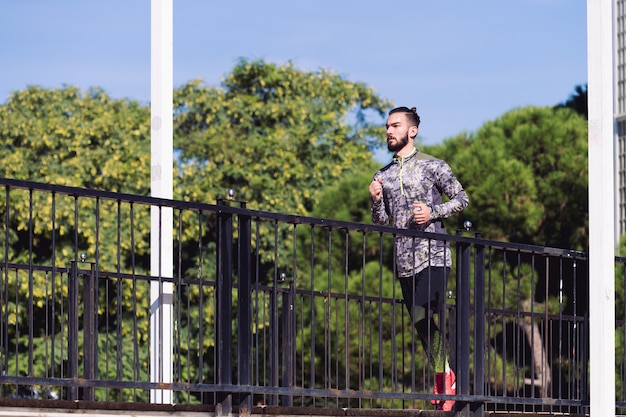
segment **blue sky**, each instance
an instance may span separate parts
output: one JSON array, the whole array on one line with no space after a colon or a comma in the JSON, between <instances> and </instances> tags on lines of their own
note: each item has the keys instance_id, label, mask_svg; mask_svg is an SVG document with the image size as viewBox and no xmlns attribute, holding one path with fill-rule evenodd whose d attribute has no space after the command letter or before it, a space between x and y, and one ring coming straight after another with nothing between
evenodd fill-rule
<instances>
[{"instance_id":1,"label":"blue sky","mask_svg":"<svg viewBox=\"0 0 626 417\"><path fill-rule=\"evenodd\" d=\"M279 64L291 60L297 68L309 70L330 69L350 80L367 83L381 96L401 105L417 107L422 119L420 134L424 143L434 144L464 131L473 132L485 122L496 118L514 108L528 105L549 106L565 101L574 91L575 86L587 84L586 5L585 0L472 0L391 2L378 0L174 0L174 85L179 86L192 79L202 78L207 85L216 85L240 58L261 59ZM50 89L72 84L81 88L100 87L113 97L150 102L150 0L0 0L0 56L2 63L0 74L0 103L4 103L11 92L36 84Z\"/></svg>"}]
</instances>

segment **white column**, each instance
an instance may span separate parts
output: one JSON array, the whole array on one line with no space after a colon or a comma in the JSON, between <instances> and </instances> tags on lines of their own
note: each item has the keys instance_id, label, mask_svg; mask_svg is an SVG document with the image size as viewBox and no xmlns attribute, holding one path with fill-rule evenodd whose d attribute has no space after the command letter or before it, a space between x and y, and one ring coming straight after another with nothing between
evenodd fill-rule
<instances>
[{"instance_id":1,"label":"white column","mask_svg":"<svg viewBox=\"0 0 626 417\"><path fill-rule=\"evenodd\" d=\"M151 0L151 196L172 199L173 195L173 0ZM151 282L150 295L150 381L165 384L172 383L172 317L173 285L169 282ZM173 214L171 208L151 207L151 275L170 279L173 275ZM156 389L151 391L151 403L172 403L172 392L168 389Z\"/></svg>"},{"instance_id":2,"label":"white column","mask_svg":"<svg viewBox=\"0 0 626 417\"><path fill-rule=\"evenodd\" d=\"M590 236L589 259L590 281L589 289L590 313L590 417L606 417L615 415L615 337L614 226L614 146L613 67L613 0L587 0L588 65L588 91L589 117L588 121L589 163L589 230Z\"/></svg>"}]
</instances>

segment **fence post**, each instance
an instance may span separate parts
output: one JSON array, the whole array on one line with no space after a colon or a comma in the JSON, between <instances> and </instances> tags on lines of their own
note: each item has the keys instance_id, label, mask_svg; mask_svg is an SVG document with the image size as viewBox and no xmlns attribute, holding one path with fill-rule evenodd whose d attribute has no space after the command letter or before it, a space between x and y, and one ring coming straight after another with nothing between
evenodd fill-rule
<instances>
[{"instance_id":1,"label":"fence post","mask_svg":"<svg viewBox=\"0 0 626 417\"><path fill-rule=\"evenodd\" d=\"M71 261L70 271L68 279L68 353L67 370L69 378L78 379L78 359L79 355L78 348L78 291L79 293L78 277L79 269L76 261ZM69 400L75 401L78 400L78 386L71 386L68 388L69 394Z\"/></svg>"},{"instance_id":2,"label":"fence post","mask_svg":"<svg viewBox=\"0 0 626 417\"><path fill-rule=\"evenodd\" d=\"M470 325L470 247L469 243L459 241L457 244L457 259L456 284L457 288L456 301L456 327L457 331L456 340L456 395L469 396L470 351L469 353ZM469 416L470 412L468 403L456 401L457 416ZM457 230L457 235L461 235L461 230Z\"/></svg>"},{"instance_id":3,"label":"fence post","mask_svg":"<svg viewBox=\"0 0 626 417\"><path fill-rule=\"evenodd\" d=\"M484 395L484 361L485 341L485 302L484 298L485 290L485 246L476 242L475 247L474 260L474 357L474 395L479 396ZM475 404L472 410L474 417L482 417L484 414L484 403L480 402ZM475 237L480 239L480 233L476 232Z\"/></svg>"},{"instance_id":4,"label":"fence post","mask_svg":"<svg viewBox=\"0 0 626 417\"><path fill-rule=\"evenodd\" d=\"M283 366L282 387L293 388L295 383L295 376L294 372L295 362L295 281L290 279L288 292L283 293L282 312L282 358ZM292 395L282 395L281 405L286 406L293 406L293 399Z\"/></svg>"},{"instance_id":5,"label":"fence post","mask_svg":"<svg viewBox=\"0 0 626 417\"><path fill-rule=\"evenodd\" d=\"M231 362L232 342L232 267L233 263L232 244L232 214L218 210L218 240L217 263L216 292L216 360L217 384L224 386L232 386L232 366ZM216 396L216 415L221 416L231 415L232 410L232 394L228 392L218 392ZM225 206L224 200L217 199L217 205Z\"/></svg>"},{"instance_id":6,"label":"fence post","mask_svg":"<svg viewBox=\"0 0 626 417\"><path fill-rule=\"evenodd\" d=\"M238 262L238 327L238 384L241 386L252 384L252 366L251 362L252 352L252 317L251 268L251 217L247 215L239 215L239 222L238 247L239 251ZM250 416L252 405L252 393L242 393L239 397L239 416ZM241 208L246 208L246 202L240 202Z\"/></svg>"},{"instance_id":7,"label":"fence post","mask_svg":"<svg viewBox=\"0 0 626 417\"><path fill-rule=\"evenodd\" d=\"M284 273L282 273L278 276L275 276L271 291L269 295L270 324L269 329L269 383L271 387L276 388L280 386L279 370L280 366L279 361L279 352L280 348L279 344L280 332L278 328L279 319L278 308L278 283L284 281ZM279 398L277 394L272 394L267 397L267 405L279 405Z\"/></svg>"},{"instance_id":8,"label":"fence post","mask_svg":"<svg viewBox=\"0 0 626 417\"><path fill-rule=\"evenodd\" d=\"M84 378L91 381L97 377L97 297L96 292L97 284L95 270L95 264L91 263L90 273L85 275L83 290L83 302L84 308L83 327L84 349ZM93 387L85 387L83 391L83 400L92 401L95 399ZM84 254L81 254L81 261L84 262Z\"/></svg>"}]
</instances>

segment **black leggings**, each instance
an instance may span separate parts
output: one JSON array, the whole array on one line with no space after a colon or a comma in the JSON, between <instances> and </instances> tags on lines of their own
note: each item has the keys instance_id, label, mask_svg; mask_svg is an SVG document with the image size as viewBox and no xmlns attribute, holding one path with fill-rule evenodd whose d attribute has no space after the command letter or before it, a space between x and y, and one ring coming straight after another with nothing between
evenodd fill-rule
<instances>
[{"instance_id":1,"label":"black leggings","mask_svg":"<svg viewBox=\"0 0 626 417\"><path fill-rule=\"evenodd\" d=\"M444 338L445 332L440 332L440 327L444 326L445 320L445 302L447 283L447 278L451 269L447 267L429 267L412 277L400 277L399 279L406 307L414 322L417 332L434 368L439 370L443 366L445 357ZM434 319L433 314L437 315L439 326ZM454 368L452 357L449 364Z\"/></svg>"}]
</instances>

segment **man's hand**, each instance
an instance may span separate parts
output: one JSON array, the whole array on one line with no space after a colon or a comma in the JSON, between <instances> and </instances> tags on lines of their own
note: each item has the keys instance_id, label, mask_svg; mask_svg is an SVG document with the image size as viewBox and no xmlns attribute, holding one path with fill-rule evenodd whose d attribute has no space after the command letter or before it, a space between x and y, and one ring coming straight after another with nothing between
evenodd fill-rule
<instances>
[{"instance_id":1,"label":"man's hand","mask_svg":"<svg viewBox=\"0 0 626 417\"><path fill-rule=\"evenodd\" d=\"M424 204L418 203L413 203L413 216L416 223L421 225L426 223L430 220L430 216L431 212L430 207Z\"/></svg>"},{"instance_id":2,"label":"man's hand","mask_svg":"<svg viewBox=\"0 0 626 417\"><path fill-rule=\"evenodd\" d=\"M382 179L383 178L379 177L375 180L370 183L369 187L369 191L371 195L373 201L377 201L381 199L383 190L382 187Z\"/></svg>"}]
</instances>

